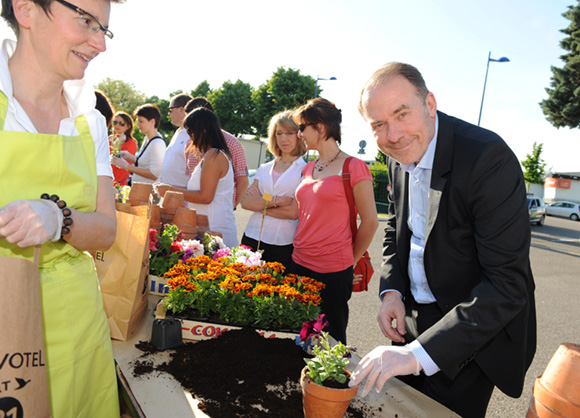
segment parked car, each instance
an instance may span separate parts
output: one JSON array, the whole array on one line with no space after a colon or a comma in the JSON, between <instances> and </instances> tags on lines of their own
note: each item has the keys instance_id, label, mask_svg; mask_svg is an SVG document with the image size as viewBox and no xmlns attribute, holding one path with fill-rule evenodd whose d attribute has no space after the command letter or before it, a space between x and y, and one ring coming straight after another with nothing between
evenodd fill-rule
<instances>
[{"instance_id":1,"label":"parked car","mask_svg":"<svg viewBox=\"0 0 580 418\"><path fill-rule=\"evenodd\" d=\"M580 205L577 203L563 201L559 201L551 204L546 208L547 215L554 216L565 217L570 219L576 221L580 220Z\"/></svg>"},{"instance_id":2,"label":"parked car","mask_svg":"<svg viewBox=\"0 0 580 418\"><path fill-rule=\"evenodd\" d=\"M534 223L539 226L543 226L546 215L546 208L541 198L536 197L532 196L527 197L528 204L528 208L530 219L530 223Z\"/></svg>"}]
</instances>

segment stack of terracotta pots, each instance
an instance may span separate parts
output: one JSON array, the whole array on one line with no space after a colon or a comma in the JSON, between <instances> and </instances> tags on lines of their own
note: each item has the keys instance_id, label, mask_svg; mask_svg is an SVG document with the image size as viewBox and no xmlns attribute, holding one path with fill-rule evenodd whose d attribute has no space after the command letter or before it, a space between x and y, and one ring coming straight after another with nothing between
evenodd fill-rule
<instances>
[{"instance_id":1,"label":"stack of terracotta pots","mask_svg":"<svg viewBox=\"0 0 580 418\"><path fill-rule=\"evenodd\" d=\"M161 206L160 211L160 216L162 224L169 224L173 223L173 219L179 207L180 208L186 208L186 203L182 192L173 191L169 191L165 193Z\"/></svg>"},{"instance_id":2,"label":"stack of terracotta pots","mask_svg":"<svg viewBox=\"0 0 580 418\"><path fill-rule=\"evenodd\" d=\"M197 221L197 217L195 209L184 207L179 207L176 212L172 223L177 226L182 233L184 239L188 240L195 239L198 233Z\"/></svg>"},{"instance_id":3,"label":"stack of terracotta pots","mask_svg":"<svg viewBox=\"0 0 580 418\"><path fill-rule=\"evenodd\" d=\"M152 207L151 208L150 228L155 229L156 229L158 233L161 233L162 229L161 214L160 208L158 205L154 204L150 206Z\"/></svg>"},{"instance_id":4,"label":"stack of terracotta pots","mask_svg":"<svg viewBox=\"0 0 580 418\"><path fill-rule=\"evenodd\" d=\"M567 343L561 344L547 366L542 376L536 379L528 412L526 418L547 418L580 417L580 345Z\"/></svg>"},{"instance_id":5,"label":"stack of terracotta pots","mask_svg":"<svg viewBox=\"0 0 580 418\"><path fill-rule=\"evenodd\" d=\"M137 206L149 204L150 200L152 191L152 184L136 182L132 184L130 192L127 201L132 206Z\"/></svg>"}]
</instances>

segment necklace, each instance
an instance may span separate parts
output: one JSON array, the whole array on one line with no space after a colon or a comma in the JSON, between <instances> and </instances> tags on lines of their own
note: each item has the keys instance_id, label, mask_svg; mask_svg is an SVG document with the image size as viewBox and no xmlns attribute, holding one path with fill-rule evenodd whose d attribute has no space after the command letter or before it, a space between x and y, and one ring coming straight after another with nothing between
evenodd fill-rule
<instances>
[{"instance_id":1,"label":"necklace","mask_svg":"<svg viewBox=\"0 0 580 418\"><path fill-rule=\"evenodd\" d=\"M326 163L321 163L319 159L316 160L314 168L319 172L326 168L328 166L337 159L340 154L342 151L339 149L338 153L335 155L336 156Z\"/></svg>"},{"instance_id":2,"label":"necklace","mask_svg":"<svg viewBox=\"0 0 580 418\"><path fill-rule=\"evenodd\" d=\"M291 165L293 163L294 159L290 160L286 162L282 161L281 157L279 160L278 158L278 164L281 168L285 169Z\"/></svg>"}]
</instances>

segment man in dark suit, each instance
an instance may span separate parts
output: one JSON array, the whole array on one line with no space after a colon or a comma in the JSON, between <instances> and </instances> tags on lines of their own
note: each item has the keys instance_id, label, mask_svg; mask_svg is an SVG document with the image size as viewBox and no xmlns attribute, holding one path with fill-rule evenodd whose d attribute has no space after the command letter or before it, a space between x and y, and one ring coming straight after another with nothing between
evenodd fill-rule
<instances>
[{"instance_id":1,"label":"man in dark suit","mask_svg":"<svg viewBox=\"0 0 580 418\"><path fill-rule=\"evenodd\" d=\"M361 362L353 376L353 385L368 377L364 389L365 395L375 384L379 391L390 377L396 376L465 417L484 417L494 386L513 398L521 395L524 377L535 353L536 325L533 278L529 261L530 230L523 176L518 160L502 139L494 133L439 112L433 93L429 92L419 71L408 64L390 63L375 72L361 92L360 111L370 124L379 147L388 157L389 176L391 181L389 217L385 231L380 288L382 303L378 317L381 330L395 345L375 347Z\"/></svg>"}]
</instances>

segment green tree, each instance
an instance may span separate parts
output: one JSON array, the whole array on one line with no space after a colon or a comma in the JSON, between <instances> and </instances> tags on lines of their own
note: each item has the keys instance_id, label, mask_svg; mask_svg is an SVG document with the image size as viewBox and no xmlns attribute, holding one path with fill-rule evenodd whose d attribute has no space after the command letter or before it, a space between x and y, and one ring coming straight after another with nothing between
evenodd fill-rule
<instances>
[{"instance_id":1,"label":"green tree","mask_svg":"<svg viewBox=\"0 0 580 418\"><path fill-rule=\"evenodd\" d=\"M198 84L198 85L195 89L191 91L191 96L193 97L197 97L201 96L207 98L211 91L212 91L209 84L207 80L205 80Z\"/></svg>"},{"instance_id":2,"label":"green tree","mask_svg":"<svg viewBox=\"0 0 580 418\"><path fill-rule=\"evenodd\" d=\"M257 132L260 136L266 136L268 124L272 116L281 111L294 108L305 103L314 96L316 84L316 80L310 76L301 75L299 70L287 69L283 67L279 67L269 80L255 91L252 97L255 107L254 122ZM322 91L319 86L319 93Z\"/></svg>"},{"instance_id":3,"label":"green tree","mask_svg":"<svg viewBox=\"0 0 580 418\"><path fill-rule=\"evenodd\" d=\"M572 22L566 29L562 29L561 32L567 35L560 43L561 48L570 52L560 57L565 63L563 68L551 67L552 73L550 88L546 88L549 97L539 103L548 121L557 128L564 127L576 128L580 126L580 3L575 6L568 6L568 10L561 15Z\"/></svg>"},{"instance_id":4,"label":"green tree","mask_svg":"<svg viewBox=\"0 0 580 418\"><path fill-rule=\"evenodd\" d=\"M525 160L521 161L521 163L524 168L524 177L525 181L529 184L544 184L545 164L541 157L542 149L544 144L537 144L535 141L533 145L533 150L531 154L527 154Z\"/></svg>"},{"instance_id":5,"label":"green tree","mask_svg":"<svg viewBox=\"0 0 580 418\"><path fill-rule=\"evenodd\" d=\"M219 118L222 128L236 136L243 134L253 134L253 119L254 105L252 101L252 94L253 90L250 84L238 80L234 83L228 81L224 82L220 88L209 93L208 98Z\"/></svg>"},{"instance_id":6,"label":"green tree","mask_svg":"<svg viewBox=\"0 0 580 418\"><path fill-rule=\"evenodd\" d=\"M386 164L386 160L387 156L379 149L377 152L377 157L376 155L375 160L377 163Z\"/></svg>"},{"instance_id":7,"label":"green tree","mask_svg":"<svg viewBox=\"0 0 580 418\"><path fill-rule=\"evenodd\" d=\"M117 111L124 111L130 114L133 112L136 107L146 102L146 95L140 91L136 90L134 84L119 80L114 80L110 78L106 78L95 86L95 88L102 90L110 99Z\"/></svg>"}]
</instances>

